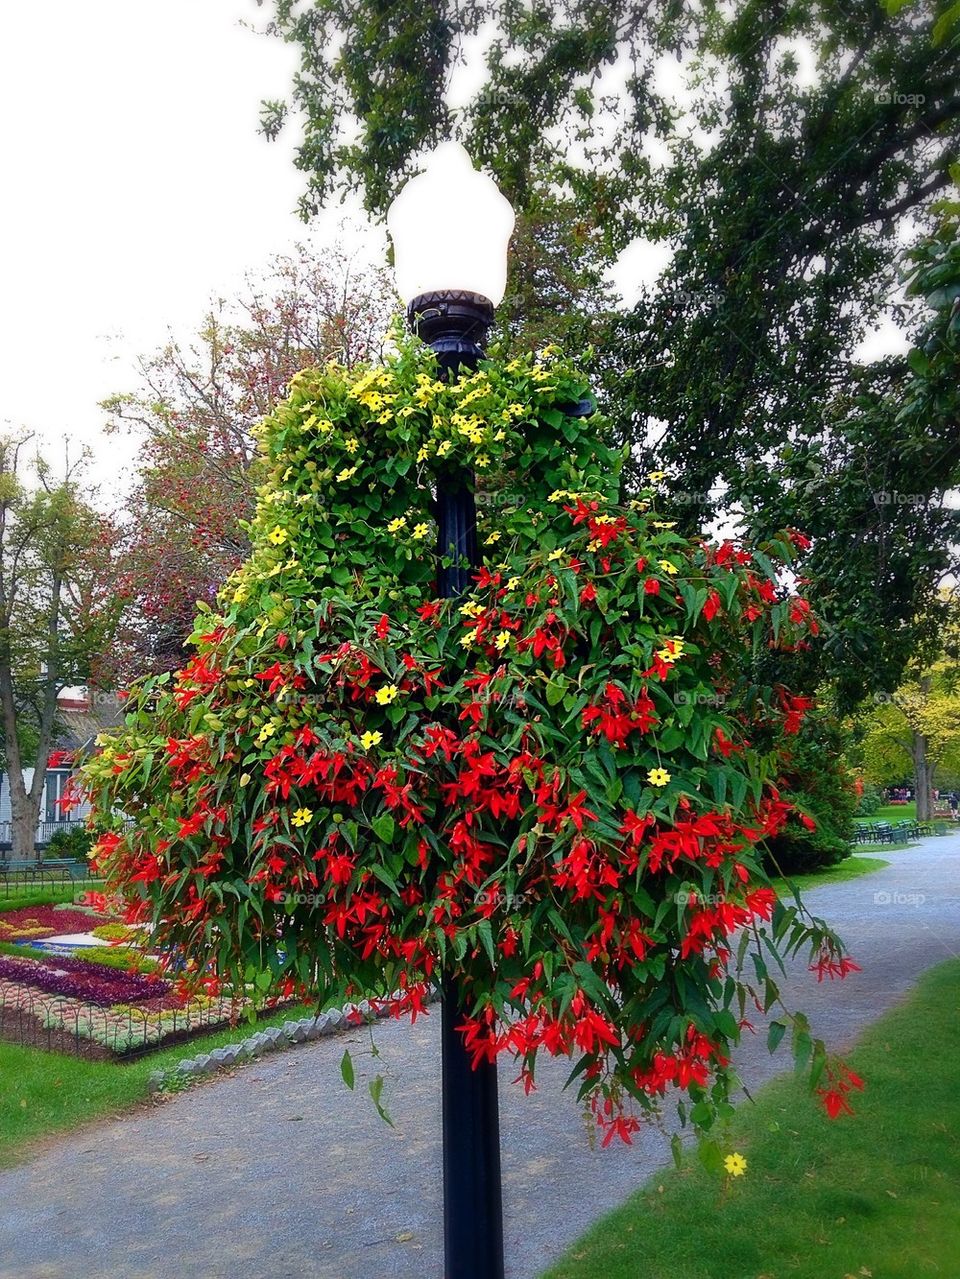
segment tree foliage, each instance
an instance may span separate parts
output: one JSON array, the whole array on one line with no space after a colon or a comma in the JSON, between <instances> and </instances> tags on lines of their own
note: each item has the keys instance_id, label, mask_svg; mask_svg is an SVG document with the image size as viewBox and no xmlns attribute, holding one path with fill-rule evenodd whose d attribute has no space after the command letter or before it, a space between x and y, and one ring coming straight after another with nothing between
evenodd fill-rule
<instances>
[{"instance_id":1,"label":"tree foliage","mask_svg":"<svg viewBox=\"0 0 960 1279\"><path fill-rule=\"evenodd\" d=\"M30 455L31 436L0 440L0 706L5 770L10 780L14 856L32 859L48 756L54 744L57 725L57 698L62 689L94 679L116 622L120 602L113 571L114 531L109 522L95 510L81 484L82 462L69 464L60 478L40 455ZM33 768L32 779L24 771Z\"/></svg>"},{"instance_id":2,"label":"tree foliage","mask_svg":"<svg viewBox=\"0 0 960 1279\"><path fill-rule=\"evenodd\" d=\"M192 343L185 346L173 341L140 365L141 385L137 391L114 396L105 404L115 428L130 427L141 437L140 482L126 504L125 582L131 596L116 652L117 674L122 680L176 667L183 659L198 599L211 603L218 585L242 560L249 546L246 525L255 508L255 426L284 393L290 378L302 368L336 358L348 366L377 354L396 298L384 272L372 270L340 252L299 246L294 254L277 258L264 277L249 275L239 298L216 300Z\"/></svg>"}]
</instances>

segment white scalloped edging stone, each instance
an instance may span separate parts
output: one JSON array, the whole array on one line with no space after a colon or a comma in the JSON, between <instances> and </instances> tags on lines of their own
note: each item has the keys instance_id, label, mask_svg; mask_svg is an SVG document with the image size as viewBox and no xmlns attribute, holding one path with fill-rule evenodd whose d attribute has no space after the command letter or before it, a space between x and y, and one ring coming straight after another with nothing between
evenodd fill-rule
<instances>
[{"instance_id":1,"label":"white scalloped edging stone","mask_svg":"<svg viewBox=\"0 0 960 1279\"><path fill-rule=\"evenodd\" d=\"M367 1020L386 1018L390 1009L382 1007L374 1013L368 1000L356 1004L350 1004L341 1009L331 1009L316 1016L287 1021L280 1026L273 1026L257 1032L234 1044L229 1044L193 1058L183 1059L167 1071L153 1071L149 1078L150 1092L158 1091L170 1080L207 1075L265 1053L281 1050L345 1030L351 1029ZM439 991L432 991L426 1002L433 1002L439 998ZM351 1021L353 1014L360 1014L361 1022Z\"/></svg>"}]
</instances>

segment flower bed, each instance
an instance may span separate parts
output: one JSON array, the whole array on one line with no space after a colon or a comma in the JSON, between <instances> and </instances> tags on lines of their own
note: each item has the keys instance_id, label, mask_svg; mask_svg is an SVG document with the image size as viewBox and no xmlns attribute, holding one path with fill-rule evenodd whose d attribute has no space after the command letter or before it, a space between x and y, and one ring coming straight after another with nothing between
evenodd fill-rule
<instances>
[{"instance_id":1,"label":"flower bed","mask_svg":"<svg viewBox=\"0 0 960 1279\"><path fill-rule=\"evenodd\" d=\"M0 980L21 983L46 993L77 999L104 1008L123 1003L150 1003L160 1000L172 990L170 984L154 975L142 975L75 958L22 959L0 956Z\"/></svg>"},{"instance_id":2,"label":"flower bed","mask_svg":"<svg viewBox=\"0 0 960 1279\"><path fill-rule=\"evenodd\" d=\"M84 1000L67 997L16 981L0 978L0 1037L15 1042L86 1057L105 1059L127 1056L156 1048L226 1024L237 1016L243 1005L235 1005L230 999L199 996L186 1000L173 993L147 1004L122 1004L106 1008Z\"/></svg>"},{"instance_id":3,"label":"flower bed","mask_svg":"<svg viewBox=\"0 0 960 1279\"><path fill-rule=\"evenodd\" d=\"M74 933L108 925L110 921L108 917L85 908L68 905L42 905L22 908L0 913L0 942L14 942L29 941L67 933Z\"/></svg>"}]
</instances>

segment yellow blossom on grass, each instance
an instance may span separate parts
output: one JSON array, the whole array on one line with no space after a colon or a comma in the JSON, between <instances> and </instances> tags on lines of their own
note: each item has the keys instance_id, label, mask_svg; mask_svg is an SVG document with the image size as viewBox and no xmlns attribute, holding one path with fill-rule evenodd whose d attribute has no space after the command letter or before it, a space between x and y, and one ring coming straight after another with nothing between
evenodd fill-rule
<instances>
[{"instance_id":1,"label":"yellow blossom on grass","mask_svg":"<svg viewBox=\"0 0 960 1279\"><path fill-rule=\"evenodd\" d=\"M313 811L304 807L296 810L291 817L291 821L294 826L301 827L306 825L313 818Z\"/></svg>"},{"instance_id":2,"label":"yellow blossom on grass","mask_svg":"<svg viewBox=\"0 0 960 1279\"><path fill-rule=\"evenodd\" d=\"M668 771L661 767L649 769L647 777L648 782L655 787L664 787L671 781L671 775Z\"/></svg>"},{"instance_id":3,"label":"yellow blossom on grass","mask_svg":"<svg viewBox=\"0 0 960 1279\"><path fill-rule=\"evenodd\" d=\"M724 1158L724 1166L728 1174L735 1177L743 1175L747 1167L747 1161L741 1154L734 1152Z\"/></svg>"},{"instance_id":4,"label":"yellow blossom on grass","mask_svg":"<svg viewBox=\"0 0 960 1279\"><path fill-rule=\"evenodd\" d=\"M360 743L364 750L368 750L375 746L380 744L382 740L382 734L378 731L367 731L360 737Z\"/></svg>"},{"instance_id":5,"label":"yellow blossom on grass","mask_svg":"<svg viewBox=\"0 0 960 1279\"><path fill-rule=\"evenodd\" d=\"M397 698L399 691L396 685L391 684L382 687L376 691L375 698L378 704L383 706L391 703Z\"/></svg>"}]
</instances>

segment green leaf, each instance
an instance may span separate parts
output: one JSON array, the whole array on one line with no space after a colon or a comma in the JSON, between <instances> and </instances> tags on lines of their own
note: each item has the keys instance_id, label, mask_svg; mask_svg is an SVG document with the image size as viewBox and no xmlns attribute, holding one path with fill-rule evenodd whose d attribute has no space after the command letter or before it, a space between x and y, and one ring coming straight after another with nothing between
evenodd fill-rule
<instances>
[{"instance_id":1,"label":"green leaf","mask_svg":"<svg viewBox=\"0 0 960 1279\"><path fill-rule=\"evenodd\" d=\"M391 843L393 839L395 831L395 819L389 814L381 814L372 820L371 827L381 842L386 843Z\"/></svg>"},{"instance_id":2,"label":"green leaf","mask_svg":"<svg viewBox=\"0 0 960 1279\"><path fill-rule=\"evenodd\" d=\"M345 1050L340 1065L340 1071L344 1082L349 1089L353 1090L355 1086L355 1074L352 1059L349 1050Z\"/></svg>"},{"instance_id":3,"label":"green leaf","mask_svg":"<svg viewBox=\"0 0 960 1279\"><path fill-rule=\"evenodd\" d=\"M390 1126L394 1127L393 1121L384 1107L381 1100L384 1083L384 1077L378 1074L374 1079L370 1080L368 1086L369 1092L379 1116L385 1122Z\"/></svg>"},{"instance_id":4,"label":"green leaf","mask_svg":"<svg viewBox=\"0 0 960 1279\"><path fill-rule=\"evenodd\" d=\"M787 1025L781 1021L774 1020L769 1024L767 1039L767 1046L770 1053L774 1053L779 1045L787 1029Z\"/></svg>"}]
</instances>

